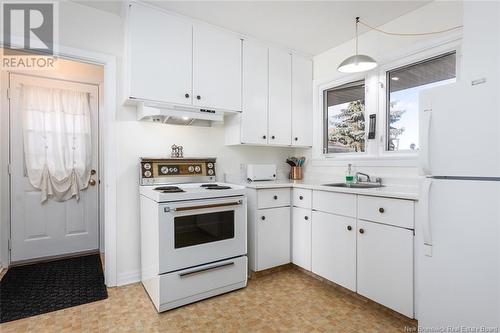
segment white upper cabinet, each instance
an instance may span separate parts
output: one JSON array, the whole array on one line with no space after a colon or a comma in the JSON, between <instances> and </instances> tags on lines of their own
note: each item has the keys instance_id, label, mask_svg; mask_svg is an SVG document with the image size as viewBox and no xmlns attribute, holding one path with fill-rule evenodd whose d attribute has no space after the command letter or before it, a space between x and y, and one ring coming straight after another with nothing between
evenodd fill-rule
<instances>
[{"instance_id":1,"label":"white upper cabinet","mask_svg":"<svg viewBox=\"0 0 500 333\"><path fill-rule=\"evenodd\" d=\"M312 61L294 54L292 58L292 138L291 142L293 146L312 146L312 88L313 74Z\"/></svg>"},{"instance_id":2,"label":"white upper cabinet","mask_svg":"<svg viewBox=\"0 0 500 333\"><path fill-rule=\"evenodd\" d=\"M129 97L157 101L166 101L178 104L191 104L192 56L192 23L141 4L133 3L130 7L129 28L129 52L128 56L129 70Z\"/></svg>"},{"instance_id":3,"label":"white upper cabinet","mask_svg":"<svg viewBox=\"0 0 500 333\"><path fill-rule=\"evenodd\" d=\"M243 43L243 106L241 124L241 142L252 144L266 144L268 141L268 127L267 129L268 117L268 48L257 43L245 40Z\"/></svg>"},{"instance_id":4,"label":"white upper cabinet","mask_svg":"<svg viewBox=\"0 0 500 333\"><path fill-rule=\"evenodd\" d=\"M242 94L241 90L242 70L242 40L235 34L223 31L207 25L195 24L191 21L144 4L132 3L129 8L128 26L127 83L128 87L127 98L157 102L169 105L176 105L222 111L241 111Z\"/></svg>"},{"instance_id":5,"label":"white upper cabinet","mask_svg":"<svg viewBox=\"0 0 500 333\"><path fill-rule=\"evenodd\" d=\"M215 30L202 26L194 26L193 33L193 68L194 72L193 77L193 104L202 107L241 111L241 75L242 69L241 39L234 35Z\"/></svg>"},{"instance_id":6,"label":"white upper cabinet","mask_svg":"<svg viewBox=\"0 0 500 333\"><path fill-rule=\"evenodd\" d=\"M268 126L269 130L269 144L276 145L291 145L291 117L292 85L292 73L291 54L285 50L269 48L269 122Z\"/></svg>"}]
</instances>

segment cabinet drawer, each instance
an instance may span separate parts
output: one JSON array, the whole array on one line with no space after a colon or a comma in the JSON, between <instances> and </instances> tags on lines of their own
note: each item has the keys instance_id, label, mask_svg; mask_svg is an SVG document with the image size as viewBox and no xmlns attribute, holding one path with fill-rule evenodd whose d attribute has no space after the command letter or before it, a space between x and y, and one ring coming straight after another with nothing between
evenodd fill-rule
<instances>
[{"instance_id":1,"label":"cabinet drawer","mask_svg":"<svg viewBox=\"0 0 500 333\"><path fill-rule=\"evenodd\" d=\"M258 190L257 197L258 205L258 209L266 208L279 207L290 206L290 188L274 188L272 189L266 189Z\"/></svg>"},{"instance_id":2,"label":"cabinet drawer","mask_svg":"<svg viewBox=\"0 0 500 333\"><path fill-rule=\"evenodd\" d=\"M294 188L292 191L292 196L293 206L304 208L311 209L312 205L312 190L298 188Z\"/></svg>"},{"instance_id":3,"label":"cabinet drawer","mask_svg":"<svg viewBox=\"0 0 500 333\"><path fill-rule=\"evenodd\" d=\"M414 229L414 202L409 200L364 196L358 196L358 218L360 219L373 221L410 229Z\"/></svg>"},{"instance_id":4,"label":"cabinet drawer","mask_svg":"<svg viewBox=\"0 0 500 333\"><path fill-rule=\"evenodd\" d=\"M160 275L160 311L176 307L183 304L190 303L185 301L193 297L193 295L204 294L217 289L231 286L240 283L245 284L247 277L247 256L232 259L209 264L176 272Z\"/></svg>"},{"instance_id":5,"label":"cabinet drawer","mask_svg":"<svg viewBox=\"0 0 500 333\"><path fill-rule=\"evenodd\" d=\"M323 191L314 191L313 195L314 197L313 203L312 205L314 210L335 214L352 217L356 217L356 195Z\"/></svg>"}]
</instances>

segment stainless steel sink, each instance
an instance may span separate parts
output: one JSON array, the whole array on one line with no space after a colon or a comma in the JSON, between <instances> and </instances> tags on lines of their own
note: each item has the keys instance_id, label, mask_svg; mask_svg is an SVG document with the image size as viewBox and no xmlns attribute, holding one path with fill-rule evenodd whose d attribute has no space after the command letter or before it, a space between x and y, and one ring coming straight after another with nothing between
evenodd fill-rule
<instances>
[{"instance_id":1,"label":"stainless steel sink","mask_svg":"<svg viewBox=\"0 0 500 333\"><path fill-rule=\"evenodd\" d=\"M330 184L323 184L323 186L339 187L346 188L369 189L367 188L378 188L383 187L385 186L377 183L354 183L350 184L342 183L332 183Z\"/></svg>"}]
</instances>

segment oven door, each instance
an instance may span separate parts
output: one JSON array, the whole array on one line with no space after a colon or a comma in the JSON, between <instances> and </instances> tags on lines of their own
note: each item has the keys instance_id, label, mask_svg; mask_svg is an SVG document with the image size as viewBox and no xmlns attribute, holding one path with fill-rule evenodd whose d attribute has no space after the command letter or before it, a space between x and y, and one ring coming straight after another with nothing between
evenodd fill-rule
<instances>
[{"instance_id":1,"label":"oven door","mask_svg":"<svg viewBox=\"0 0 500 333\"><path fill-rule=\"evenodd\" d=\"M160 274L247 254L247 241L246 232L247 228L246 207L246 197L241 196L221 198L196 200L182 202L166 203L160 204L159 235L159 269Z\"/></svg>"}]
</instances>

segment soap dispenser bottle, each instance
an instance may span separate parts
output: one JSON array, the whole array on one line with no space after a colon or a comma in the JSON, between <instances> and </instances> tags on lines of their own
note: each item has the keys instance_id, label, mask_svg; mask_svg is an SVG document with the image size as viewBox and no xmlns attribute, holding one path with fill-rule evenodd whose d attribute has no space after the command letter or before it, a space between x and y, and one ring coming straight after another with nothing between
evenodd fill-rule
<instances>
[{"instance_id":1,"label":"soap dispenser bottle","mask_svg":"<svg viewBox=\"0 0 500 333\"><path fill-rule=\"evenodd\" d=\"M347 171L345 177L345 181L348 186L354 182L354 177L352 173L352 164L349 163L348 166Z\"/></svg>"}]
</instances>

